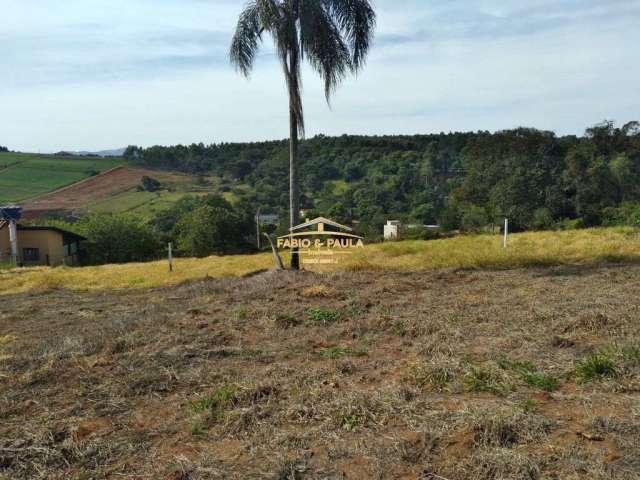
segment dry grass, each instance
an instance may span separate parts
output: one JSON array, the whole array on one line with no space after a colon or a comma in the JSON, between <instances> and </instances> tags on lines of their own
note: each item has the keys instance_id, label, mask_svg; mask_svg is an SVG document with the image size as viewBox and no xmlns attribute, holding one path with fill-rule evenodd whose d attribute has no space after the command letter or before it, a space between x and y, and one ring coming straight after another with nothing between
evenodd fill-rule
<instances>
[{"instance_id":1,"label":"dry grass","mask_svg":"<svg viewBox=\"0 0 640 480\"><path fill-rule=\"evenodd\" d=\"M264 273L250 277L200 280L158 289L83 291L53 290L4 295L0 312L0 479L88 479L193 480L216 479L400 479L499 480L510 479L636 479L640 470L640 327L636 318L640 307L640 265L608 264L485 271L451 269L419 272ZM594 355L604 355L615 364L615 375L583 376ZM548 392L544 382L529 382L529 375L553 377L558 383Z\"/></svg>"},{"instance_id":2,"label":"dry grass","mask_svg":"<svg viewBox=\"0 0 640 480\"><path fill-rule=\"evenodd\" d=\"M343 258L338 266L310 266L309 270L322 271L417 271L442 268L484 268L495 269L588 263L634 261L640 258L640 233L630 228L610 228L552 232L534 232L511 235L508 250L502 248L501 237L493 235L462 236L434 241L407 241L368 245L363 249ZM174 271L170 274L166 261L146 263L77 268L32 268L0 271L0 294L56 288L65 288L77 290L145 288L178 284L186 280L199 278L238 276L273 267L271 254L180 259L175 260ZM324 294L311 288L306 294L311 296Z\"/></svg>"}]
</instances>

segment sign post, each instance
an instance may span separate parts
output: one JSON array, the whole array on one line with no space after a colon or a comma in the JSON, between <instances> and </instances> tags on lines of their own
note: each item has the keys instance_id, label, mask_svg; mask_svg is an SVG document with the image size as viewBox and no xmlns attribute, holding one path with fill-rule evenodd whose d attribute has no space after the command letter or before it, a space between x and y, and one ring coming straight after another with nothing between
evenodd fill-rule
<instances>
[{"instance_id":1,"label":"sign post","mask_svg":"<svg viewBox=\"0 0 640 480\"><path fill-rule=\"evenodd\" d=\"M173 267L172 263L173 261L172 248L172 244L170 241L168 244L168 258L169 268L169 272L171 272L173 271Z\"/></svg>"}]
</instances>

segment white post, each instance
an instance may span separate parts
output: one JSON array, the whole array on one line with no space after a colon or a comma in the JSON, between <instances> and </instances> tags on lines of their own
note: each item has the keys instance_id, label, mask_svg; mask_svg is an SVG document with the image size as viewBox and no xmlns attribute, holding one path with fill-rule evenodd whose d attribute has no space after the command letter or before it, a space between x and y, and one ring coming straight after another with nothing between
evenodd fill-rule
<instances>
[{"instance_id":1,"label":"white post","mask_svg":"<svg viewBox=\"0 0 640 480\"><path fill-rule=\"evenodd\" d=\"M508 227L508 220L509 219L505 218L504 223L504 233L503 244L503 248L507 248Z\"/></svg>"},{"instance_id":2,"label":"white post","mask_svg":"<svg viewBox=\"0 0 640 480\"><path fill-rule=\"evenodd\" d=\"M18 249L17 228L17 224L15 220L9 220L9 233L11 252L11 258L14 265L18 265Z\"/></svg>"},{"instance_id":3,"label":"white post","mask_svg":"<svg viewBox=\"0 0 640 480\"><path fill-rule=\"evenodd\" d=\"M257 212L255 217L256 221L256 235L257 249L259 250L261 249L260 228L260 208Z\"/></svg>"},{"instance_id":4,"label":"white post","mask_svg":"<svg viewBox=\"0 0 640 480\"><path fill-rule=\"evenodd\" d=\"M168 255L169 271L171 272L173 271L173 267L172 263L173 259L172 252L172 244L170 241L168 244Z\"/></svg>"}]
</instances>

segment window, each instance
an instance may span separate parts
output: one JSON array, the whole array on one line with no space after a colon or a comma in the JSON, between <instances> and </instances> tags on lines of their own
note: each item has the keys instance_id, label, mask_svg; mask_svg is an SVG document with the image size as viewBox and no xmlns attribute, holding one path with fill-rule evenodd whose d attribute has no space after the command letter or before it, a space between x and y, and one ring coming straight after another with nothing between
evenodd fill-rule
<instances>
[{"instance_id":1,"label":"window","mask_svg":"<svg viewBox=\"0 0 640 480\"><path fill-rule=\"evenodd\" d=\"M24 248L23 251L23 261L28 262L40 261L39 249L37 248Z\"/></svg>"}]
</instances>

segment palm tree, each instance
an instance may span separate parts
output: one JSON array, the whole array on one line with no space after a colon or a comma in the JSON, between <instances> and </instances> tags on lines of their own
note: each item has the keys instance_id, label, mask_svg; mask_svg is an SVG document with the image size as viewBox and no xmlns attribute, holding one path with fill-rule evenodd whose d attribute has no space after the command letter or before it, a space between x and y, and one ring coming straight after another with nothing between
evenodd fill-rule
<instances>
[{"instance_id":1,"label":"palm tree","mask_svg":"<svg viewBox=\"0 0 640 480\"><path fill-rule=\"evenodd\" d=\"M324 80L325 94L328 103L333 92L348 73L356 74L364 65L368 51L372 43L376 20L375 12L368 0L252 0L245 7L239 18L230 49L231 61L240 73L248 77L251 71L264 34L269 33L274 41L277 53L284 72L289 98L290 128L290 227L300 224L298 161L298 137L304 137L304 123L301 93L301 65L305 58ZM291 269L299 269L299 256L295 249L292 253Z\"/></svg>"}]
</instances>

